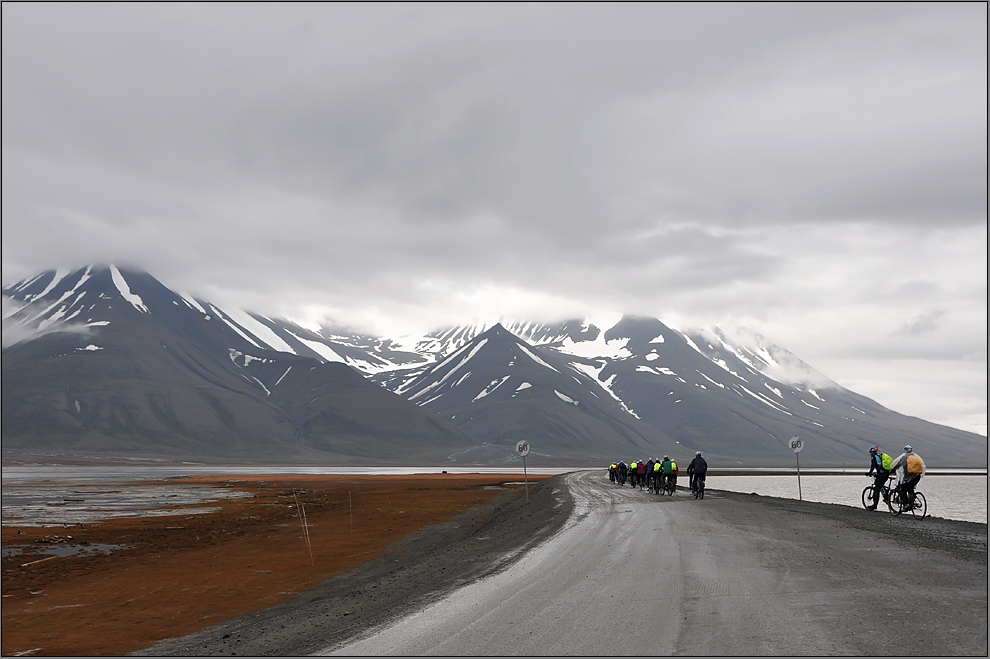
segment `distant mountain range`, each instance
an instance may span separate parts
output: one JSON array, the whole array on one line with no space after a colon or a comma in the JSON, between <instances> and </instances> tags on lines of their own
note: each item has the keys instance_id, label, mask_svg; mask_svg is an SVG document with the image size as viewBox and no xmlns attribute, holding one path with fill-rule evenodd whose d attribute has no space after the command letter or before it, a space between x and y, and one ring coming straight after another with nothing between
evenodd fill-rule
<instances>
[{"instance_id":1,"label":"distant mountain range","mask_svg":"<svg viewBox=\"0 0 990 659\"><path fill-rule=\"evenodd\" d=\"M878 444L893 452L906 442L917 446L931 466L986 467L987 438L898 414L829 380L791 353L755 334L721 330L680 332L653 318L625 317L604 330L580 319L558 323L510 322L453 327L420 336L383 338L324 328L314 331L285 320L215 305L168 289L148 274L108 266L49 272L4 288L3 449L6 460L16 455L137 456L189 460L350 464L510 464L518 460L511 448L520 437L532 441L531 464L583 465L670 455L686 459L701 449L721 466L793 465L786 443L795 434L805 439L802 465L862 465L868 446Z\"/></svg>"}]
</instances>

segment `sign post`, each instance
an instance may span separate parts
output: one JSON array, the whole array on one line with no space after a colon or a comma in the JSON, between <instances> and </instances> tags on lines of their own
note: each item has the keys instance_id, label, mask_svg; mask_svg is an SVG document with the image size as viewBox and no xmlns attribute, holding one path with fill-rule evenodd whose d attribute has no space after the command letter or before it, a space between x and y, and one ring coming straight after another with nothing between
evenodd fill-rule
<instances>
[{"instance_id":1,"label":"sign post","mask_svg":"<svg viewBox=\"0 0 990 659\"><path fill-rule=\"evenodd\" d=\"M529 502L528 489L528 477L525 457L529 453L531 448L529 442L526 440L519 440L516 445L516 452L523 458L524 470L524 477L526 496L527 503Z\"/></svg>"},{"instance_id":2,"label":"sign post","mask_svg":"<svg viewBox=\"0 0 990 659\"><path fill-rule=\"evenodd\" d=\"M789 445L791 449L795 454L797 462L797 473L799 493L799 500L803 500L801 488L800 473L800 466L799 453L803 450L804 446L803 440L799 436L795 436L790 439Z\"/></svg>"}]
</instances>

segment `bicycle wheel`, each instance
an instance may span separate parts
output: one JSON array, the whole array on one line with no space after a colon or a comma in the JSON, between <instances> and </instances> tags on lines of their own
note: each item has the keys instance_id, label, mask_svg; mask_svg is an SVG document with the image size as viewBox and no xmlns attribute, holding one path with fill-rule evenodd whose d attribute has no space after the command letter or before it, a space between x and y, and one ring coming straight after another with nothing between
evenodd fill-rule
<instances>
[{"instance_id":1,"label":"bicycle wheel","mask_svg":"<svg viewBox=\"0 0 990 659\"><path fill-rule=\"evenodd\" d=\"M868 508L873 505L874 486L872 485L865 488L862 493L862 503L864 508Z\"/></svg>"},{"instance_id":2,"label":"bicycle wheel","mask_svg":"<svg viewBox=\"0 0 990 659\"><path fill-rule=\"evenodd\" d=\"M705 489L704 484L703 482L699 484L699 498L702 499L704 498L704 493Z\"/></svg>"},{"instance_id":3,"label":"bicycle wheel","mask_svg":"<svg viewBox=\"0 0 990 659\"><path fill-rule=\"evenodd\" d=\"M911 512L916 519L924 519L927 514L927 503L923 494L916 491L914 504L912 507Z\"/></svg>"},{"instance_id":4,"label":"bicycle wheel","mask_svg":"<svg viewBox=\"0 0 990 659\"><path fill-rule=\"evenodd\" d=\"M899 515L902 512L901 507L901 498L899 490L891 490L887 503L890 513L895 516Z\"/></svg>"}]
</instances>

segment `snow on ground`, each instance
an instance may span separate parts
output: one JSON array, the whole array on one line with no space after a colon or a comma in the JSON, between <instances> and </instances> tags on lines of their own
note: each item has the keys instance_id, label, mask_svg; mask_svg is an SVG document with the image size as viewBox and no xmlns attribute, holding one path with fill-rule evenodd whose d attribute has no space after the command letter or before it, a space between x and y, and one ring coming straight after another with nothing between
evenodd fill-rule
<instances>
[{"instance_id":1,"label":"snow on ground","mask_svg":"<svg viewBox=\"0 0 990 659\"><path fill-rule=\"evenodd\" d=\"M418 397L423 395L440 385L441 381L436 381L434 382L408 397L408 400L412 401Z\"/></svg>"},{"instance_id":2,"label":"snow on ground","mask_svg":"<svg viewBox=\"0 0 990 659\"><path fill-rule=\"evenodd\" d=\"M277 387L280 382L284 379L289 372L293 366L289 366L279 379L278 379L273 387Z\"/></svg>"},{"instance_id":3,"label":"snow on ground","mask_svg":"<svg viewBox=\"0 0 990 659\"><path fill-rule=\"evenodd\" d=\"M713 384L719 387L724 389L725 385L716 381L715 381L700 371L695 370L700 374L698 375L700 375Z\"/></svg>"},{"instance_id":4,"label":"snow on ground","mask_svg":"<svg viewBox=\"0 0 990 659\"><path fill-rule=\"evenodd\" d=\"M318 341L306 339L301 337L297 334L286 329L285 331L316 353L327 362L349 363L327 345Z\"/></svg>"},{"instance_id":5,"label":"snow on ground","mask_svg":"<svg viewBox=\"0 0 990 659\"><path fill-rule=\"evenodd\" d=\"M782 412L790 416L794 416L790 412L773 402L773 401L762 395L751 391L743 385L735 385L741 388L752 397L777 411Z\"/></svg>"},{"instance_id":6,"label":"snow on ground","mask_svg":"<svg viewBox=\"0 0 990 659\"><path fill-rule=\"evenodd\" d=\"M661 334L650 341L649 344L661 344L665 342L664 336Z\"/></svg>"},{"instance_id":7,"label":"snow on ground","mask_svg":"<svg viewBox=\"0 0 990 659\"><path fill-rule=\"evenodd\" d=\"M488 340L486 337L473 347L469 353L460 363L445 374L441 380L441 382L445 381L457 371L471 360L486 344Z\"/></svg>"},{"instance_id":8,"label":"snow on ground","mask_svg":"<svg viewBox=\"0 0 990 659\"><path fill-rule=\"evenodd\" d=\"M266 344L274 350L296 354L292 348L269 327L245 311L239 309L235 309L227 314L235 322L253 335L260 341Z\"/></svg>"},{"instance_id":9,"label":"snow on ground","mask_svg":"<svg viewBox=\"0 0 990 659\"><path fill-rule=\"evenodd\" d=\"M803 398L799 398L800 401L807 406L817 410L821 409L820 408L811 404L806 402Z\"/></svg>"},{"instance_id":10,"label":"snow on ground","mask_svg":"<svg viewBox=\"0 0 990 659\"><path fill-rule=\"evenodd\" d=\"M685 340L688 345L704 357L708 358L702 350L685 334L681 333L682 338Z\"/></svg>"},{"instance_id":11,"label":"snow on ground","mask_svg":"<svg viewBox=\"0 0 990 659\"><path fill-rule=\"evenodd\" d=\"M10 289L13 293L21 290L29 286L35 282L42 277L46 273L42 272L28 280L26 280L14 286Z\"/></svg>"},{"instance_id":12,"label":"snow on ground","mask_svg":"<svg viewBox=\"0 0 990 659\"><path fill-rule=\"evenodd\" d=\"M104 349L100 347L93 344L90 344L86 346L81 348L77 348L78 351L96 351Z\"/></svg>"},{"instance_id":13,"label":"snow on ground","mask_svg":"<svg viewBox=\"0 0 990 659\"><path fill-rule=\"evenodd\" d=\"M266 395L266 397L270 396L270 392L266 386L258 379L252 376L252 379L265 391Z\"/></svg>"},{"instance_id":14,"label":"snow on ground","mask_svg":"<svg viewBox=\"0 0 990 659\"><path fill-rule=\"evenodd\" d=\"M70 272L68 269L59 268L56 271L55 275L50 283L41 292L34 296L29 296L24 300L27 302L43 298L61 282Z\"/></svg>"},{"instance_id":15,"label":"snow on ground","mask_svg":"<svg viewBox=\"0 0 990 659\"><path fill-rule=\"evenodd\" d=\"M224 313L211 304L210 306L215 313L215 315L219 318L239 335L244 339L259 349L263 349L261 345L242 331L237 325L226 317Z\"/></svg>"},{"instance_id":16,"label":"snow on ground","mask_svg":"<svg viewBox=\"0 0 990 659\"><path fill-rule=\"evenodd\" d=\"M209 315L209 313L195 300L193 296L187 293L177 293L180 297L189 307L199 311L204 315Z\"/></svg>"},{"instance_id":17,"label":"snow on ground","mask_svg":"<svg viewBox=\"0 0 990 659\"><path fill-rule=\"evenodd\" d=\"M487 387L471 400L472 403L492 393L500 387L504 382L508 380L510 376L507 375L499 379L492 380Z\"/></svg>"},{"instance_id":18,"label":"snow on ground","mask_svg":"<svg viewBox=\"0 0 990 659\"><path fill-rule=\"evenodd\" d=\"M559 371L531 352L531 351L521 344L518 344L518 346L523 352L537 363L541 365L554 371L559 373Z\"/></svg>"},{"instance_id":19,"label":"snow on ground","mask_svg":"<svg viewBox=\"0 0 990 659\"><path fill-rule=\"evenodd\" d=\"M648 361L654 361L660 357L657 353L653 352L654 353L649 353L645 355L645 359Z\"/></svg>"},{"instance_id":20,"label":"snow on ground","mask_svg":"<svg viewBox=\"0 0 990 659\"><path fill-rule=\"evenodd\" d=\"M783 399L782 392L778 389L769 385L768 383L764 382L764 386L775 394L782 399Z\"/></svg>"},{"instance_id":21,"label":"snow on ground","mask_svg":"<svg viewBox=\"0 0 990 659\"><path fill-rule=\"evenodd\" d=\"M724 360L716 358L711 359L712 363L713 363L732 375L745 382L749 382L737 373L732 370Z\"/></svg>"},{"instance_id":22,"label":"snow on ground","mask_svg":"<svg viewBox=\"0 0 990 659\"><path fill-rule=\"evenodd\" d=\"M614 359L625 359L631 357L632 353L626 348L629 338L615 339L606 342L602 331L594 341L587 341L575 342L569 337L564 340L558 350L564 353L587 358L607 357Z\"/></svg>"},{"instance_id":23,"label":"snow on ground","mask_svg":"<svg viewBox=\"0 0 990 659\"><path fill-rule=\"evenodd\" d=\"M554 392L557 396L559 398L563 401L570 404L578 405L578 401L575 400L564 394L560 392L555 389Z\"/></svg>"},{"instance_id":24,"label":"snow on ground","mask_svg":"<svg viewBox=\"0 0 990 659\"><path fill-rule=\"evenodd\" d=\"M140 297L140 296L131 292L126 281L120 272L112 263L109 267L113 282L123 298L131 304L134 308L143 313L151 313Z\"/></svg>"}]
</instances>

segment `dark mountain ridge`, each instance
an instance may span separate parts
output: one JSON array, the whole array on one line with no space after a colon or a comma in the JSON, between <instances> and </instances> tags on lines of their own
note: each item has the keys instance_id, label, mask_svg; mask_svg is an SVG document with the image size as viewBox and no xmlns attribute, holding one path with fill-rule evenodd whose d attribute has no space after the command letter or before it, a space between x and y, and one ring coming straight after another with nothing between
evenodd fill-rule
<instances>
[{"instance_id":1,"label":"dark mountain ridge","mask_svg":"<svg viewBox=\"0 0 990 659\"><path fill-rule=\"evenodd\" d=\"M720 330L680 332L655 318L626 316L601 325L577 320L549 324L523 321L453 327L414 337L372 337L335 328L308 329L286 320L218 306L171 291L148 274L109 267L49 273L4 289L3 414L4 452L37 450L199 459L352 464L501 464L518 460L511 449L520 437L531 440L533 464L587 464L678 454L681 460L700 449L722 466L788 466L794 463L786 442L795 434L806 440L802 465L860 465L872 443L894 452L908 442L918 447L932 467L987 467L987 438L898 414L829 380L791 353L757 335Z\"/></svg>"},{"instance_id":2,"label":"dark mountain ridge","mask_svg":"<svg viewBox=\"0 0 990 659\"><path fill-rule=\"evenodd\" d=\"M84 269L60 278L52 271L27 284L3 292L24 305L5 314L5 322L27 334L33 330L38 337L3 349L3 443L4 453L40 451L124 456L141 455L170 458L284 462L393 463L444 461L449 453L475 447L476 442L449 424L372 383L347 366L260 347L248 332L209 303L187 299L170 291L150 276L113 267Z\"/></svg>"}]
</instances>

